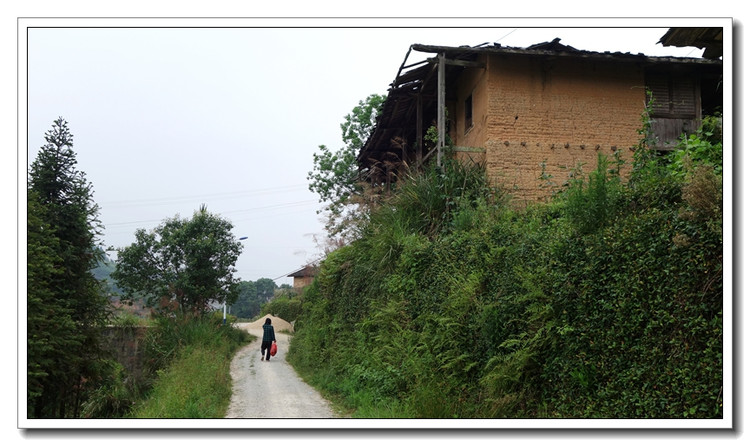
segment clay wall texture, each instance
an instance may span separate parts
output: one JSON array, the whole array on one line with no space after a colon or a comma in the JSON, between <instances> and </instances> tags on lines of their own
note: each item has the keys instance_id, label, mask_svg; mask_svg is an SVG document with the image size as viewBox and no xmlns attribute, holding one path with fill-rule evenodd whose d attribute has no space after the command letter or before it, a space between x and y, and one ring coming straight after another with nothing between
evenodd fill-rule
<instances>
[{"instance_id":1,"label":"clay wall texture","mask_svg":"<svg viewBox=\"0 0 750 446\"><path fill-rule=\"evenodd\" d=\"M510 191L521 201L537 201L550 194L552 189L543 187L542 173L552 175L550 182L560 187L578 165L586 173L596 168L598 153L604 153L612 159L615 150L620 149L620 157L626 161L632 160L632 148L638 143L641 118L645 105L644 73L638 65L587 60L583 58L546 60L521 56L486 56L486 70L471 69L460 79L455 100L456 116L453 137L458 147L484 147L487 175L498 185ZM473 127L467 130L463 123L465 97L473 94Z\"/></svg>"},{"instance_id":2,"label":"clay wall texture","mask_svg":"<svg viewBox=\"0 0 750 446\"><path fill-rule=\"evenodd\" d=\"M311 285L314 280L314 276L305 276L301 277L294 277L293 280L293 288L298 289L300 289L308 286Z\"/></svg>"}]
</instances>

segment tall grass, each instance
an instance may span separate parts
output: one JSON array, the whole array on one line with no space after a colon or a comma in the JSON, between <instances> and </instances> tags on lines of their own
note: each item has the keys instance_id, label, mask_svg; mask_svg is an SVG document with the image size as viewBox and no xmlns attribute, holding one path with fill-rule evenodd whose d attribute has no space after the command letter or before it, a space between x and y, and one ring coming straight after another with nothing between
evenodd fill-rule
<instances>
[{"instance_id":1,"label":"tall grass","mask_svg":"<svg viewBox=\"0 0 750 446\"><path fill-rule=\"evenodd\" d=\"M146 400L137 406L130 416L136 418L223 418L231 396L232 383L227 359L229 348L218 351L202 346L184 348L166 369L159 371L153 388Z\"/></svg>"},{"instance_id":2,"label":"tall grass","mask_svg":"<svg viewBox=\"0 0 750 446\"><path fill-rule=\"evenodd\" d=\"M219 418L223 417L231 397L232 388L230 365L234 353L240 346L249 341L250 335L229 325L222 325L218 318L203 317L182 319L159 319L158 326L149 337L147 345L149 362L154 374L153 384L145 399L139 402L127 416L135 418Z\"/></svg>"}]
</instances>

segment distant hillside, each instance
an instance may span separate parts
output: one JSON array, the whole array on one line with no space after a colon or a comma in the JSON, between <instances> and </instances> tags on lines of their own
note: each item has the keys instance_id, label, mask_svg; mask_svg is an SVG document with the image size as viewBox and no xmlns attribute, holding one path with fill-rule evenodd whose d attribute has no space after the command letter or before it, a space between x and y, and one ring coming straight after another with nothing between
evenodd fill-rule
<instances>
[{"instance_id":1,"label":"distant hillside","mask_svg":"<svg viewBox=\"0 0 750 446\"><path fill-rule=\"evenodd\" d=\"M97 280L105 281L107 286L108 292L110 295L114 294L118 295L122 293L121 289L117 287L113 279L111 279L111 274L115 269L116 265L114 261L110 259L108 255L104 252L102 261L99 261L97 266L91 270L92 273Z\"/></svg>"}]
</instances>

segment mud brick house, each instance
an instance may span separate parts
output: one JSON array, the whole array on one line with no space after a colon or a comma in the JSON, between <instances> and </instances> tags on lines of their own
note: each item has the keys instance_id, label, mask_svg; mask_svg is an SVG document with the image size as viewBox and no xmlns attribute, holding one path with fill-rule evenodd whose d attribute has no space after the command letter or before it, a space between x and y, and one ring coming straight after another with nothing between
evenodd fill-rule
<instances>
[{"instance_id":1,"label":"mud brick house","mask_svg":"<svg viewBox=\"0 0 750 446\"><path fill-rule=\"evenodd\" d=\"M287 277L293 277L293 289L300 290L312 284L313 281L318 272L318 268L313 265L308 265L300 269L289 274Z\"/></svg>"},{"instance_id":2,"label":"mud brick house","mask_svg":"<svg viewBox=\"0 0 750 446\"><path fill-rule=\"evenodd\" d=\"M577 166L586 172L596 168L598 153L612 157L616 151L623 160L629 161L638 142L648 91L653 93L653 129L658 140L656 149L668 150L682 134L696 129L702 116L721 109L722 101L722 62L714 46L709 58L650 57L640 54L581 51L555 40L526 48L504 47L497 44L453 47L412 44L390 88L374 130L358 156L359 170L375 184L393 182L404 165L418 166L433 156L441 163L447 134L454 148L453 156L485 164L487 174L494 183L512 192L517 199L526 202L540 199L551 192L540 187L542 174L552 175L551 182L560 187ZM412 51L431 54L425 61L404 65ZM428 141L425 135L430 127L437 129L438 143ZM703 32L715 41L721 38L719 28Z\"/></svg>"}]
</instances>

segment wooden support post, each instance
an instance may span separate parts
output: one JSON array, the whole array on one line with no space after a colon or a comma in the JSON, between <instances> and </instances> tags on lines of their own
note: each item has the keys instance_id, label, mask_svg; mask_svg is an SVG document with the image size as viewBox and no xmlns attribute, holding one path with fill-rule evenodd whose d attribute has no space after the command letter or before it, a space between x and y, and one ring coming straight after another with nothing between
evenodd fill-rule
<instances>
[{"instance_id":1,"label":"wooden support post","mask_svg":"<svg viewBox=\"0 0 750 446\"><path fill-rule=\"evenodd\" d=\"M446 127L445 116L445 90L446 86L445 73L445 53L438 54L438 91L437 120L438 143L437 148L437 166L442 168L442 151L445 144L445 131Z\"/></svg>"},{"instance_id":2,"label":"wooden support post","mask_svg":"<svg viewBox=\"0 0 750 446\"><path fill-rule=\"evenodd\" d=\"M420 91L417 96L416 123L416 142L417 146L416 150L417 166L420 169L422 164L423 158L423 129L422 100L422 95Z\"/></svg>"}]
</instances>

